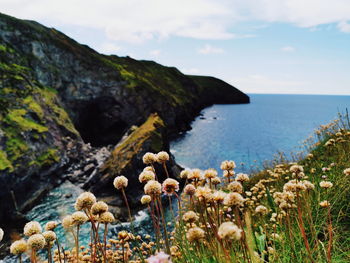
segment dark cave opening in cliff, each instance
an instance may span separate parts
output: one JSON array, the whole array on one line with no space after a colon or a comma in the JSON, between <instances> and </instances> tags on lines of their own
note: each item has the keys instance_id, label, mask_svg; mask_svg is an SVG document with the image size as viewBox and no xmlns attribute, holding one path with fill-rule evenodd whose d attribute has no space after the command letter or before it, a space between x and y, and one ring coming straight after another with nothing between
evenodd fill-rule
<instances>
[{"instance_id":1,"label":"dark cave opening in cliff","mask_svg":"<svg viewBox=\"0 0 350 263\"><path fill-rule=\"evenodd\" d=\"M110 145L115 145L120 139L127 129L128 125L124 121L114 117L112 112L113 108L113 102L109 99L104 98L100 98L92 102L87 103L78 111L76 120L75 121L75 125L85 143L89 143L95 147L100 147Z\"/></svg>"}]
</instances>

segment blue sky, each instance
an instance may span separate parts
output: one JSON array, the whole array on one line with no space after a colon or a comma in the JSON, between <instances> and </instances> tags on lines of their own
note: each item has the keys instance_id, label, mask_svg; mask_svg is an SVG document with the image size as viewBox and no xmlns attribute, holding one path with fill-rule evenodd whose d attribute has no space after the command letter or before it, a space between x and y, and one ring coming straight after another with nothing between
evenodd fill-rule
<instances>
[{"instance_id":1,"label":"blue sky","mask_svg":"<svg viewBox=\"0 0 350 263\"><path fill-rule=\"evenodd\" d=\"M81 0L0 0L1 12L21 18L36 20L50 27L54 27L78 41L106 54L128 55L137 59L154 60L164 65L175 66L185 73L217 76L245 92L252 93L340 94L350 94L350 1L346 0L217 0L179 0L175 1L161 0L101 0L97 1Z\"/></svg>"}]
</instances>

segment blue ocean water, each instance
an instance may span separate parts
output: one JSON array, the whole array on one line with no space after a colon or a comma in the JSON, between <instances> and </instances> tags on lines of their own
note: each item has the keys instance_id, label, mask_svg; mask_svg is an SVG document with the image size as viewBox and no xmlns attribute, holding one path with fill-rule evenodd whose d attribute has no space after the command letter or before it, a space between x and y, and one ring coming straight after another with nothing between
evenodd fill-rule
<instances>
[{"instance_id":1,"label":"blue ocean water","mask_svg":"<svg viewBox=\"0 0 350 263\"><path fill-rule=\"evenodd\" d=\"M171 151L175 156L177 162L185 167L205 169L212 167L218 169L222 160L234 160L241 171L248 172L260 168L265 160L271 160L279 150L287 154L301 151L302 141L312 134L319 125L328 123L337 118L338 113L344 113L346 108L350 108L350 96L304 95L272 95L250 94L251 103L238 105L214 105L203 110L201 116L196 118L192 125L192 129L171 143Z\"/></svg>"}]
</instances>

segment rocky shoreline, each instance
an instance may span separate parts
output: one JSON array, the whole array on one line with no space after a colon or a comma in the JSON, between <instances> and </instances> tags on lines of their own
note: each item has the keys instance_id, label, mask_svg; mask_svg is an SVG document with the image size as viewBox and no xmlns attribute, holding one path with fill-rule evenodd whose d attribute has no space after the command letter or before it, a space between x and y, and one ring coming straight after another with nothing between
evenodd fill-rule
<instances>
[{"instance_id":1,"label":"rocky shoreline","mask_svg":"<svg viewBox=\"0 0 350 263\"><path fill-rule=\"evenodd\" d=\"M188 130L191 122L203 108L216 103L249 103L249 97L234 87L218 79L212 77L184 75L174 67L166 67L151 61L139 61L128 57L108 56L98 53L85 45L81 45L55 29L46 27L36 22L17 19L0 13L0 74L0 181L4 186L4 190L0 192L0 226L10 233L23 226L25 219L23 215L35 205L46 193L67 179L85 190L91 191L115 209L115 215L122 214L120 209L123 205L120 198L112 188L111 181L115 176L123 174L129 178L131 188L128 194L132 208L136 211L139 206L139 199L142 189L138 181L138 174L143 170L142 155L146 152L169 151L169 140L181 132ZM171 156L169 168L172 177L179 175L180 168Z\"/></svg>"}]
</instances>

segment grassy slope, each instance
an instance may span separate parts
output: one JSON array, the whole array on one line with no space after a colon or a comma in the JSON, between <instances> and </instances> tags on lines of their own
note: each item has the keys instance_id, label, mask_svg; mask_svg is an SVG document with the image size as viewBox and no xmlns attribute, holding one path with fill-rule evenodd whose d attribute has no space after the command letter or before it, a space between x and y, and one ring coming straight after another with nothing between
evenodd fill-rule
<instances>
[{"instance_id":1,"label":"grassy slope","mask_svg":"<svg viewBox=\"0 0 350 263\"><path fill-rule=\"evenodd\" d=\"M314 262L327 262L327 249L329 245L329 232L328 209L320 207L320 202L326 200L330 202L330 212L332 223L333 241L331 253L333 262L350 262L350 175L345 175L344 170L350 167L350 123L348 118L344 117L338 121L322 127L316 134L316 142L308 142L307 146L311 153L304 159L300 160L298 164L303 165L305 176L302 180L308 180L315 185L315 189L305 192L300 192L300 203L296 203L300 208L302 215L306 236L311 248L311 255ZM282 213L273 196L274 192L280 191L288 181L293 179L293 175L289 170L292 164L283 162L270 169L262 171L254 175L250 181L243 184L245 190L253 193L251 197L243 194L250 204L246 206L242 213L245 224L245 232L251 241L250 245L259 255L254 262L294 262L311 262L302 234L297 209L291 209L288 213L290 217L290 226L285 217L274 224L270 219L273 212ZM176 236L178 245L182 253L183 257L174 262L225 262L224 252L219 248L222 258L218 257L211 245L207 244L208 238L199 246L186 240L186 234L187 230L183 227L178 227ZM242 250L236 242L229 247L232 262L247 262L242 255ZM268 208L268 213L263 216L257 214L253 211L259 205L263 205ZM333 187L329 189L320 188L320 181L329 181L333 183ZM271 236L272 232L278 233L282 239L274 240ZM265 253L268 245L275 250L274 254ZM247 213L252 214L252 223L245 221ZM222 188L225 189L226 182ZM334 143L329 144L329 140Z\"/></svg>"}]
</instances>

